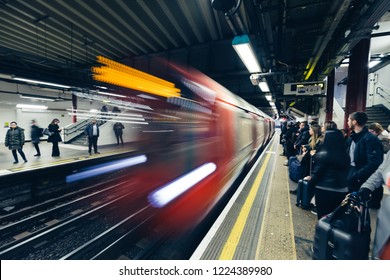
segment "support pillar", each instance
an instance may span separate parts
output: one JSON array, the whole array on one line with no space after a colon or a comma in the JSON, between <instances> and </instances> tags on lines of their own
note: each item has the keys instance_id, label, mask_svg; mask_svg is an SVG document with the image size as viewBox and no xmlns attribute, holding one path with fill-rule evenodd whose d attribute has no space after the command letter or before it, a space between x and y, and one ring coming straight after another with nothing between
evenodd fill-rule
<instances>
[{"instance_id":1,"label":"support pillar","mask_svg":"<svg viewBox=\"0 0 390 280\"><path fill-rule=\"evenodd\" d=\"M72 94L72 114L73 112L72 119L72 123L76 123L77 121L77 114L76 116L77 110L77 96L74 94Z\"/></svg>"},{"instance_id":2,"label":"support pillar","mask_svg":"<svg viewBox=\"0 0 390 280\"><path fill-rule=\"evenodd\" d=\"M344 124L344 128L348 128L347 122L350 114L356 111L365 111L366 105L367 92L368 84L368 67L370 51L370 38L365 38L367 39L363 39L352 49L349 63L348 74L348 80L346 96L345 113Z\"/></svg>"},{"instance_id":3,"label":"support pillar","mask_svg":"<svg viewBox=\"0 0 390 280\"><path fill-rule=\"evenodd\" d=\"M327 86L327 91L325 113L326 111L325 121L332 121L333 117L333 103L334 97L335 77L335 70L333 70L328 77Z\"/></svg>"}]
</instances>

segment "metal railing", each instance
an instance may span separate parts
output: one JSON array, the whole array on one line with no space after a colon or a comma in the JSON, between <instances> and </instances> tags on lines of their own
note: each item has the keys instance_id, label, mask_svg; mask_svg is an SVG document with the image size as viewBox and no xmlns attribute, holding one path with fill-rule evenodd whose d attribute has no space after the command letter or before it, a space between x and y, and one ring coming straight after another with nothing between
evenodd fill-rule
<instances>
[{"instance_id":1,"label":"metal railing","mask_svg":"<svg viewBox=\"0 0 390 280\"><path fill-rule=\"evenodd\" d=\"M387 91L382 87L377 87L376 90L376 94L377 94L383 98L386 102L390 104L390 93Z\"/></svg>"}]
</instances>

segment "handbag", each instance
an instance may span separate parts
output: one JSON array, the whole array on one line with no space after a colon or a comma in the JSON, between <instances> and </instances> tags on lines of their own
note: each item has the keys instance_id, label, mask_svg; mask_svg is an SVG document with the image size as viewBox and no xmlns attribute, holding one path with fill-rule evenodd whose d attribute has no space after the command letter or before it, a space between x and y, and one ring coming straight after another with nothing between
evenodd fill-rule
<instances>
[{"instance_id":1,"label":"handbag","mask_svg":"<svg viewBox=\"0 0 390 280\"><path fill-rule=\"evenodd\" d=\"M48 128L47 128L43 129L43 130L42 134L45 135L50 136L54 134L54 132L50 132Z\"/></svg>"}]
</instances>

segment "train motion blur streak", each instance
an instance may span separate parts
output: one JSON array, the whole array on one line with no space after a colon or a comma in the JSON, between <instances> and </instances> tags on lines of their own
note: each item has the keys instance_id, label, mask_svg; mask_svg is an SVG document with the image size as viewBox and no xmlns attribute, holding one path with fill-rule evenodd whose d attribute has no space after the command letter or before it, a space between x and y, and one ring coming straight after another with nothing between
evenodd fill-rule
<instances>
[{"instance_id":1,"label":"train motion blur streak","mask_svg":"<svg viewBox=\"0 0 390 280\"><path fill-rule=\"evenodd\" d=\"M144 198L134 203L140 204L142 200L153 207L164 225L179 232L189 229L197 225L211 210L229 188L245 167L255 156L260 149L264 147L274 134L274 121L264 113L235 95L222 86L200 72L169 63L164 61L162 69L168 69L164 80L152 78L150 74L144 75L137 70L137 79L133 81L130 67L119 67L115 61L115 73L124 69L125 73L121 73L122 81L118 85L118 78L110 82L111 77L100 77L99 80L121 86L121 92L128 90L127 99L132 103L150 107L153 110L142 110L130 107L120 108L129 114L135 112L145 119L146 124L139 124L134 127L133 135L138 145L140 153L147 155L148 161L138 168L136 174L128 175L129 180L143 182L137 189ZM158 88L170 89L172 93L160 95L155 93ZM140 78L145 80L140 83L147 86L147 90L140 92L143 88L131 83L140 82ZM194 173L197 179L189 183L183 181ZM110 60L100 59L110 68ZM153 88L156 83L164 83ZM198 175L199 170L206 172Z\"/></svg>"},{"instance_id":2,"label":"train motion blur streak","mask_svg":"<svg viewBox=\"0 0 390 280\"><path fill-rule=\"evenodd\" d=\"M66 183L72 183L81 180L111 172L124 168L147 162L147 158L145 155L141 155L135 157L122 160L118 160L107 163L89 167L82 170L74 174L70 175L66 177Z\"/></svg>"}]
</instances>

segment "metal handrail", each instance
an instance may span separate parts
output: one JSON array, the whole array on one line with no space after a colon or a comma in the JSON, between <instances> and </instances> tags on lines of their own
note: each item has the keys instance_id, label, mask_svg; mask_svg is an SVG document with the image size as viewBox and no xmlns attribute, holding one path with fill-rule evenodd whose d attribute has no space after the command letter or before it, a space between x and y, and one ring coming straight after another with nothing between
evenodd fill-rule
<instances>
[{"instance_id":1,"label":"metal handrail","mask_svg":"<svg viewBox=\"0 0 390 280\"><path fill-rule=\"evenodd\" d=\"M377 87L376 90L376 94L380 95L383 99L389 103L390 103L390 93L385 90L385 89L381 87ZM383 95L385 94L386 96Z\"/></svg>"}]
</instances>

